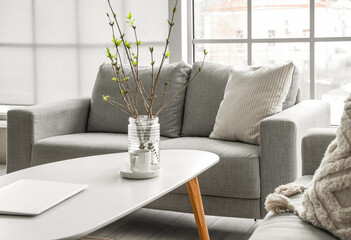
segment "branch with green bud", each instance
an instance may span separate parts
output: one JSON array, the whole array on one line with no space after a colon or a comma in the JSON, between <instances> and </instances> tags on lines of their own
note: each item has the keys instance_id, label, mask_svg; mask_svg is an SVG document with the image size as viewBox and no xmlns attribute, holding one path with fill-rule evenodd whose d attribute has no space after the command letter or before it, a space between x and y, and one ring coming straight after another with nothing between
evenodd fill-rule
<instances>
[{"instance_id":1,"label":"branch with green bud","mask_svg":"<svg viewBox=\"0 0 351 240\"><path fill-rule=\"evenodd\" d=\"M103 100L111 104L126 114L133 118L139 118L138 101L140 98L149 118L158 117L159 113L182 92L199 73L202 69L207 51L203 50L204 56L202 63L197 72L187 83L182 89L169 99L166 99L167 93L167 88L170 84L169 82L165 82L163 87L162 98L158 98L156 94L161 71L165 61L170 58L169 41L173 26L175 25L174 19L177 8L178 0L176 0L170 19L167 20L168 26L168 32L161 60L157 72L154 68L155 64L154 55L154 47L150 46L149 49L151 59L150 63L151 67L151 88L150 93L146 92L143 83L140 78L139 73L139 48L142 44L137 35L135 21L132 16L132 12L129 12L126 18L130 26L133 30L135 40L129 42L125 37L125 33L122 32L114 11L111 4L111 0L107 0L113 17L112 20L107 12L107 16L109 19L109 24L112 30L113 39L112 40L116 53L112 54L110 49L106 47L106 54L108 59L110 59L114 75L112 79L117 85L121 96L118 100L114 99L109 96L103 96ZM121 50L124 52L129 65L131 74L130 76L126 76L124 69L125 65L122 64ZM135 85L135 89L130 86L130 78L134 80ZM119 39L115 37L115 31L120 35ZM158 107L157 111L153 112L153 107Z\"/></svg>"}]
</instances>

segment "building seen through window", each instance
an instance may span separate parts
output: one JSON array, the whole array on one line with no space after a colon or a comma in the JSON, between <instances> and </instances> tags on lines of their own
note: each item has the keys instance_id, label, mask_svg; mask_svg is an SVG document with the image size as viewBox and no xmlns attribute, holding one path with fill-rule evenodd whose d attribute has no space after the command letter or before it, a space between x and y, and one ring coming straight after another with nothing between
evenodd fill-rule
<instances>
[{"instance_id":1,"label":"building seen through window","mask_svg":"<svg viewBox=\"0 0 351 240\"><path fill-rule=\"evenodd\" d=\"M228 1L208 0L194 0L194 35L195 61L201 60L201 49L206 48L209 53L208 60L227 64L250 65L276 64L288 61L293 61L299 70L302 100L312 98L327 100L332 105L332 124L339 124L344 100L351 90L351 83L350 79L351 69L351 0L316 0L314 8L315 17L312 23L310 17L311 9L310 0L251 0L252 7L250 10L251 26L248 26L248 16L249 12L247 0L232 0ZM232 42L221 43L214 40L232 39ZM236 43L235 39L246 39L248 43ZM310 24L314 31L314 36L311 36ZM310 48L314 48L314 56L311 56ZM202 39L201 43L197 43L196 39ZM248 39L250 29L252 38ZM271 39L276 39L273 43ZM312 70L315 74L311 75Z\"/></svg>"}]
</instances>

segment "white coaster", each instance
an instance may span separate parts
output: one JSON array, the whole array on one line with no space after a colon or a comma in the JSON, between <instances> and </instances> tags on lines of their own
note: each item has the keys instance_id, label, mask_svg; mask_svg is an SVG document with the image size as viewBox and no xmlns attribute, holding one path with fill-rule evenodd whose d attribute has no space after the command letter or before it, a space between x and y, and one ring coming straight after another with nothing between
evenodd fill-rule
<instances>
[{"instance_id":1,"label":"white coaster","mask_svg":"<svg viewBox=\"0 0 351 240\"><path fill-rule=\"evenodd\" d=\"M130 166L129 164L120 169L120 173L122 177L132 179L146 179L155 177L159 175L161 170L160 166L156 165L157 166L153 165L151 166L151 170L147 172L133 172L130 170Z\"/></svg>"}]
</instances>

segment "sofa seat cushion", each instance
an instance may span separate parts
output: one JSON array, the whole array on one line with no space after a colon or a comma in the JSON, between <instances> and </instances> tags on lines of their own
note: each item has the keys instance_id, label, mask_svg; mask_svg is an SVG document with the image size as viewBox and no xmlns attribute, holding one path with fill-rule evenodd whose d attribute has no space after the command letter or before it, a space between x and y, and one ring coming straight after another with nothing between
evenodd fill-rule
<instances>
[{"instance_id":1,"label":"sofa seat cushion","mask_svg":"<svg viewBox=\"0 0 351 240\"><path fill-rule=\"evenodd\" d=\"M302 220L296 215L290 212L280 214L276 214L269 212L264 219L265 220L259 222L256 229L250 238L250 240L270 240L274 239L297 240L334 240L338 238L336 238L328 232L322 229L316 227L309 223ZM307 186L312 179L313 175L308 175L299 178L294 182ZM303 196L302 194L297 194L289 198L293 203L297 205L301 205Z\"/></svg>"},{"instance_id":2,"label":"sofa seat cushion","mask_svg":"<svg viewBox=\"0 0 351 240\"><path fill-rule=\"evenodd\" d=\"M207 151L215 153L220 156L220 162L204 173L199 176L200 187L202 195L240 198L247 199L256 199L260 198L260 185L259 162L259 146L236 142L208 139L210 138L194 137L182 137L161 142L161 149L193 149ZM187 187L183 186L175 191L177 193L187 193ZM162 154L161 156L161 166L162 164Z\"/></svg>"},{"instance_id":3,"label":"sofa seat cushion","mask_svg":"<svg viewBox=\"0 0 351 240\"><path fill-rule=\"evenodd\" d=\"M126 152L128 149L128 134L102 133L78 133L76 134L62 135L43 139L35 142L32 148L32 166L68 159L87 156L122 152ZM161 138L162 141L168 138Z\"/></svg>"}]
</instances>

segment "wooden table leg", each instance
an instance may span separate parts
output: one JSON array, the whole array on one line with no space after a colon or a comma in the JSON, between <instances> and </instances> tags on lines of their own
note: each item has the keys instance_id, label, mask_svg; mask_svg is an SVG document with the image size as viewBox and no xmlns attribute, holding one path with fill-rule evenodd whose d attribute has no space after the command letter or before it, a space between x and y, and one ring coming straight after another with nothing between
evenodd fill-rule
<instances>
[{"instance_id":1,"label":"wooden table leg","mask_svg":"<svg viewBox=\"0 0 351 240\"><path fill-rule=\"evenodd\" d=\"M209 235L206 223L205 217L202 200L199 186L197 176L186 183L192 207L196 222L200 240L210 240Z\"/></svg>"}]
</instances>

